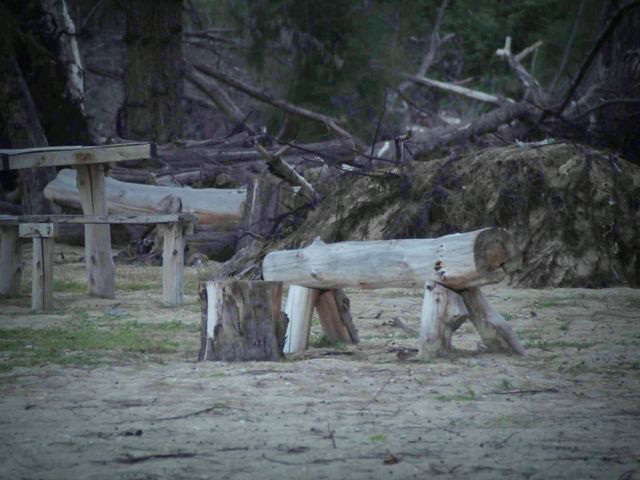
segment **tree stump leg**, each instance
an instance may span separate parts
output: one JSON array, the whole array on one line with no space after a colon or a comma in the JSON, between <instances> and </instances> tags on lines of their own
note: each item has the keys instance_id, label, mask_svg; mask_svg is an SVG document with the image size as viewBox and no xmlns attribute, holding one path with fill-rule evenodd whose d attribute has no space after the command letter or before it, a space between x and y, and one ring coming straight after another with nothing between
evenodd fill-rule
<instances>
[{"instance_id":1,"label":"tree stump leg","mask_svg":"<svg viewBox=\"0 0 640 480\"><path fill-rule=\"evenodd\" d=\"M419 340L419 359L427 360L446 355L452 350L451 339L453 331L457 330L469 316L467 309L461 296L454 291L434 282L426 282L425 287L425 293L422 306L421 317L421 324Z\"/></svg>"},{"instance_id":2,"label":"tree stump leg","mask_svg":"<svg viewBox=\"0 0 640 480\"><path fill-rule=\"evenodd\" d=\"M22 273L22 244L19 238L18 229L18 225L0 226L0 296L14 297L19 295Z\"/></svg>"},{"instance_id":3,"label":"tree stump leg","mask_svg":"<svg viewBox=\"0 0 640 480\"><path fill-rule=\"evenodd\" d=\"M53 309L53 269L54 237L33 237L33 259L32 282L32 309L35 311L49 311Z\"/></svg>"},{"instance_id":4,"label":"tree stump leg","mask_svg":"<svg viewBox=\"0 0 640 480\"><path fill-rule=\"evenodd\" d=\"M281 312L282 282L244 281L209 281L201 284L200 295L202 309L200 361L261 361L278 360L282 358L282 350L286 328L286 316Z\"/></svg>"},{"instance_id":5,"label":"tree stump leg","mask_svg":"<svg viewBox=\"0 0 640 480\"><path fill-rule=\"evenodd\" d=\"M85 225L85 260L89 290L89 294L105 298L115 298L115 268L112 256L111 243L110 225ZM108 211L106 202L104 169L100 163L91 165L81 165L77 167L77 184L84 215L107 215Z\"/></svg>"},{"instance_id":6,"label":"tree stump leg","mask_svg":"<svg viewBox=\"0 0 640 480\"><path fill-rule=\"evenodd\" d=\"M332 342L342 342L356 344L359 340L357 332L351 316L349 300L341 288L336 290L328 290L320 293L316 301L315 306L317 312L320 318L320 322L325 336Z\"/></svg>"},{"instance_id":7,"label":"tree stump leg","mask_svg":"<svg viewBox=\"0 0 640 480\"><path fill-rule=\"evenodd\" d=\"M163 292L162 296L164 304L171 307L183 304L184 300L184 252L185 248L184 233L184 226L180 223L160 226L163 233L163 251L162 278Z\"/></svg>"},{"instance_id":8,"label":"tree stump leg","mask_svg":"<svg viewBox=\"0 0 640 480\"><path fill-rule=\"evenodd\" d=\"M488 302L486 298L482 293L479 288L471 288L461 292L462 297L469 312L470 319L474 325L482 339L489 352L507 352L522 355L526 354L525 350L507 322Z\"/></svg>"},{"instance_id":9,"label":"tree stump leg","mask_svg":"<svg viewBox=\"0 0 640 480\"><path fill-rule=\"evenodd\" d=\"M284 349L284 353L293 353L307 349L311 326L311 322L315 303L319 295L320 291L316 289L311 289L295 285L290 285L285 308L285 312L288 317L289 321L286 333L286 337Z\"/></svg>"}]
</instances>

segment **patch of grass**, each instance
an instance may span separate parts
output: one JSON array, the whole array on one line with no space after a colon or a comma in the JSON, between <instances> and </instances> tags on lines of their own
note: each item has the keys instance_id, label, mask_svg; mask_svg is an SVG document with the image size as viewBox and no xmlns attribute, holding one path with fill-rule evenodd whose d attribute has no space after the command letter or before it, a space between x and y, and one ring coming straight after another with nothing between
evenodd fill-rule
<instances>
[{"instance_id":1,"label":"patch of grass","mask_svg":"<svg viewBox=\"0 0 640 480\"><path fill-rule=\"evenodd\" d=\"M594 373L597 369L596 367L588 364L583 360L566 366L561 367L557 370L561 373L565 373L571 376L576 376L585 373Z\"/></svg>"},{"instance_id":2,"label":"patch of grass","mask_svg":"<svg viewBox=\"0 0 640 480\"><path fill-rule=\"evenodd\" d=\"M539 329L534 330L528 329L524 329L519 331L519 336L522 341L530 341L541 340L542 338L542 331L538 330Z\"/></svg>"},{"instance_id":3,"label":"patch of grass","mask_svg":"<svg viewBox=\"0 0 640 480\"><path fill-rule=\"evenodd\" d=\"M515 389L514 388L514 385L507 379L505 378L504 377L500 383L499 382L498 389L506 391Z\"/></svg>"},{"instance_id":4,"label":"patch of grass","mask_svg":"<svg viewBox=\"0 0 640 480\"><path fill-rule=\"evenodd\" d=\"M536 422L533 419L515 415L503 415L495 418L495 426L499 428L530 428L534 426Z\"/></svg>"},{"instance_id":5,"label":"patch of grass","mask_svg":"<svg viewBox=\"0 0 640 480\"><path fill-rule=\"evenodd\" d=\"M314 348L332 348L340 350L344 349L345 347L344 343L340 341L333 341L331 340L323 334L312 333L311 337L309 341L309 345Z\"/></svg>"},{"instance_id":6,"label":"patch of grass","mask_svg":"<svg viewBox=\"0 0 640 480\"><path fill-rule=\"evenodd\" d=\"M466 388L466 392L458 393L451 395L439 395L435 398L440 401L474 401L479 399L476 394L471 388L467 386Z\"/></svg>"},{"instance_id":7,"label":"patch of grass","mask_svg":"<svg viewBox=\"0 0 640 480\"><path fill-rule=\"evenodd\" d=\"M514 316L512 314L506 313L501 313L502 317L507 321L509 321L513 320Z\"/></svg>"},{"instance_id":8,"label":"patch of grass","mask_svg":"<svg viewBox=\"0 0 640 480\"><path fill-rule=\"evenodd\" d=\"M554 306L558 306L561 304L560 299L554 299L552 298L550 299L534 301L533 306L538 309L556 307Z\"/></svg>"},{"instance_id":9,"label":"patch of grass","mask_svg":"<svg viewBox=\"0 0 640 480\"><path fill-rule=\"evenodd\" d=\"M0 349L4 354L0 364L0 370L6 371L18 366L28 367L50 363L62 365L77 364L92 366L116 359L123 361L145 355L174 353L180 351L179 344L174 340L177 332L197 332L197 325L175 321L152 324L143 324L133 321L104 325L99 325L89 320L86 311L77 310L72 312L71 319L65 325L41 329L22 328L10 329L0 329Z\"/></svg>"},{"instance_id":10,"label":"patch of grass","mask_svg":"<svg viewBox=\"0 0 640 480\"><path fill-rule=\"evenodd\" d=\"M155 290L162 291L162 285L158 283L148 282L126 282L128 283L116 284L116 290L119 291L129 292L144 291L151 291Z\"/></svg>"},{"instance_id":11,"label":"patch of grass","mask_svg":"<svg viewBox=\"0 0 640 480\"><path fill-rule=\"evenodd\" d=\"M535 348L545 350L551 350L555 348L575 348L579 350L589 348L597 344L592 342L567 341L535 340L535 341L524 344L526 348Z\"/></svg>"},{"instance_id":12,"label":"patch of grass","mask_svg":"<svg viewBox=\"0 0 640 480\"><path fill-rule=\"evenodd\" d=\"M630 307L640 308L640 298L634 297L630 297L626 300L625 305L625 306Z\"/></svg>"},{"instance_id":13,"label":"patch of grass","mask_svg":"<svg viewBox=\"0 0 640 480\"><path fill-rule=\"evenodd\" d=\"M386 437L384 434L380 433L372 435L369 437L369 441L373 443L377 443L384 442L386 438Z\"/></svg>"},{"instance_id":14,"label":"patch of grass","mask_svg":"<svg viewBox=\"0 0 640 480\"><path fill-rule=\"evenodd\" d=\"M53 286L55 292L83 293L87 291L87 284L71 280L54 279Z\"/></svg>"}]
</instances>

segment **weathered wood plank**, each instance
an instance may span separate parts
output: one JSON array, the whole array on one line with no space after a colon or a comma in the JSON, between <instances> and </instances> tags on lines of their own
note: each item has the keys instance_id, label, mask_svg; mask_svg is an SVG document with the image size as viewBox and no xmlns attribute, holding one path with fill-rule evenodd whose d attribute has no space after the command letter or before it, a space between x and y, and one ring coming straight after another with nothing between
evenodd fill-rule
<instances>
[{"instance_id":1,"label":"weathered wood plank","mask_svg":"<svg viewBox=\"0 0 640 480\"><path fill-rule=\"evenodd\" d=\"M9 216L0 216L0 225L16 225L24 223L44 223L67 224L164 224L180 222L187 223L194 223L198 220L195 215L187 213L179 213L177 214L130 215L31 215Z\"/></svg>"},{"instance_id":2,"label":"weathered wood plank","mask_svg":"<svg viewBox=\"0 0 640 480\"><path fill-rule=\"evenodd\" d=\"M85 265L87 274L89 294L105 298L115 298L115 267L112 256L110 226L90 224L85 226ZM78 172L77 181L83 212L88 215L107 215L107 208L105 198L105 181L103 165L84 165L77 167Z\"/></svg>"},{"instance_id":3,"label":"weathered wood plank","mask_svg":"<svg viewBox=\"0 0 640 480\"><path fill-rule=\"evenodd\" d=\"M40 223L23 223L19 225L19 236L22 238L42 238L55 237L57 233L56 224L51 223L38 222Z\"/></svg>"},{"instance_id":4,"label":"weathered wood plank","mask_svg":"<svg viewBox=\"0 0 640 480\"><path fill-rule=\"evenodd\" d=\"M19 149L0 149L0 170L12 170L39 167L47 167L71 165L85 165L154 158L154 145L150 143L129 143L125 144L119 144L96 146L72 146Z\"/></svg>"},{"instance_id":5,"label":"weathered wood plank","mask_svg":"<svg viewBox=\"0 0 640 480\"><path fill-rule=\"evenodd\" d=\"M32 309L35 311L49 311L53 309L53 269L54 239L52 236L47 238L33 238L32 301Z\"/></svg>"},{"instance_id":6,"label":"weathered wood plank","mask_svg":"<svg viewBox=\"0 0 640 480\"><path fill-rule=\"evenodd\" d=\"M22 275L22 244L19 238L18 226L0 226L0 295L13 297L18 295L20 287Z\"/></svg>"}]
</instances>

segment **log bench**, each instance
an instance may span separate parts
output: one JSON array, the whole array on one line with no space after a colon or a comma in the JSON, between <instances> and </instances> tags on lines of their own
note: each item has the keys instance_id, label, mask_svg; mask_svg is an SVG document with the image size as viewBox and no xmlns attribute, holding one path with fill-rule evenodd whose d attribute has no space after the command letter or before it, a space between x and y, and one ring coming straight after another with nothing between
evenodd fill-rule
<instances>
[{"instance_id":1,"label":"log bench","mask_svg":"<svg viewBox=\"0 0 640 480\"><path fill-rule=\"evenodd\" d=\"M349 333L344 314L339 312L337 305L345 302L341 289L345 287L371 289L390 287L424 287L419 343L419 355L423 360L445 355L452 350L451 334L467 320L473 322L488 351L524 354L525 350L504 318L490 306L478 287L499 282L522 265L522 256L510 234L503 229L488 228L466 233L449 235L439 238L378 241L356 241L327 244L318 239L304 249L270 252L263 261L263 277L265 281L278 281L290 286L285 309L289 320L284 351L289 353L307 349L313 311L317 308L326 335L333 324L336 339L354 342L358 339ZM331 306L332 314L327 314L327 304Z\"/></svg>"},{"instance_id":2,"label":"log bench","mask_svg":"<svg viewBox=\"0 0 640 480\"><path fill-rule=\"evenodd\" d=\"M53 309L53 263L54 241L58 224L75 224L108 226L115 224L160 224L163 234L162 300L166 306L177 306L184 302L184 235L193 233L196 219L194 215L182 213L174 214L140 215L48 215L0 216L0 296L18 296L22 270L22 251L20 238L33 238L32 308L36 311L47 311ZM100 259L93 256L85 256L85 264L96 263ZM99 271L88 268L90 285L98 279L92 280L91 275L100 275ZM110 243L107 254L111 254ZM99 252L102 258L105 252Z\"/></svg>"}]
</instances>

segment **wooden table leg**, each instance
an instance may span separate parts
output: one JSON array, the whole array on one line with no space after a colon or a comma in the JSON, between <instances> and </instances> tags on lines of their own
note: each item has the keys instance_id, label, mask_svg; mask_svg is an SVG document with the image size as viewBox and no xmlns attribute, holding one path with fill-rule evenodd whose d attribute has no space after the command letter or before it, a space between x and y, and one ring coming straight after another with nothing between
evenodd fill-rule
<instances>
[{"instance_id":1,"label":"wooden table leg","mask_svg":"<svg viewBox=\"0 0 640 480\"><path fill-rule=\"evenodd\" d=\"M115 298L115 268L112 256L111 244L110 225L85 225L85 260L89 290L89 294L105 298ZM105 192L105 185L104 166L99 164L77 166L77 184L84 215L108 215Z\"/></svg>"},{"instance_id":2,"label":"wooden table leg","mask_svg":"<svg viewBox=\"0 0 640 480\"><path fill-rule=\"evenodd\" d=\"M168 306L176 306L184 303L184 250L185 246L184 237L184 227L182 223L175 223L161 226L163 233L163 262L162 267L163 303Z\"/></svg>"},{"instance_id":3,"label":"wooden table leg","mask_svg":"<svg viewBox=\"0 0 640 480\"><path fill-rule=\"evenodd\" d=\"M33 259L32 282L32 309L35 311L49 311L53 309L53 269L54 241L54 237L33 237Z\"/></svg>"},{"instance_id":4,"label":"wooden table leg","mask_svg":"<svg viewBox=\"0 0 640 480\"><path fill-rule=\"evenodd\" d=\"M22 245L19 237L17 225L0 226L0 296L16 297L19 293L22 274Z\"/></svg>"}]
</instances>

